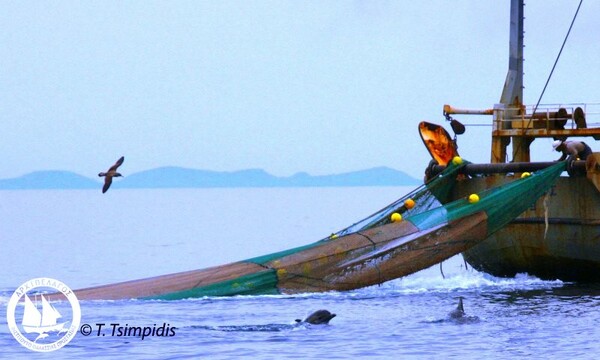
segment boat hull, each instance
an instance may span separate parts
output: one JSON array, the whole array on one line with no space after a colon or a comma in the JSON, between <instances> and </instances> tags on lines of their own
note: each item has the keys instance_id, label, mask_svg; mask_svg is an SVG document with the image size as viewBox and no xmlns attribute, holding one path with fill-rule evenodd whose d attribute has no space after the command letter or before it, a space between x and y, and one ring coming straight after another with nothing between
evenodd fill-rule
<instances>
[{"instance_id":1,"label":"boat hull","mask_svg":"<svg viewBox=\"0 0 600 360\"><path fill-rule=\"evenodd\" d=\"M512 277L519 273L526 273L543 279L571 281L600 281L600 214L600 194L594 185L584 177L560 177L547 195L540 198L534 205L505 227L492 235L482 242L463 253L465 260L475 269L500 277ZM459 197L510 181L512 177L495 176L464 180L457 184L454 196ZM546 210L548 224L546 227Z\"/></svg>"}]
</instances>

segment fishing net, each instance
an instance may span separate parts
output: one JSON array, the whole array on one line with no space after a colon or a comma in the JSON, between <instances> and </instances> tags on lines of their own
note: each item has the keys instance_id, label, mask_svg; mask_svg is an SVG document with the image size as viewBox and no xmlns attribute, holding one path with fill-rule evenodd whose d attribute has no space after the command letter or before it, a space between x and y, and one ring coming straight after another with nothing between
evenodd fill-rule
<instances>
[{"instance_id":1,"label":"fishing net","mask_svg":"<svg viewBox=\"0 0 600 360\"><path fill-rule=\"evenodd\" d=\"M480 199L476 204L470 204L467 199L460 199L449 203L455 185L461 178L460 169L471 162L463 161L460 165L450 164L442 173L428 182L368 217L336 233L334 237L362 231L391 223L391 214L397 213L421 229L425 229L435 226L443 220L450 221L455 220L478 211L485 211L492 220L490 235L519 215L547 191L566 168L566 162L559 163L538 172L529 177L515 180L506 184L485 190L477 194ZM413 200L416 205L410 209L406 205L406 200Z\"/></svg>"},{"instance_id":2,"label":"fishing net","mask_svg":"<svg viewBox=\"0 0 600 360\"><path fill-rule=\"evenodd\" d=\"M169 300L193 297L291 293L354 289L382 283L427 268L476 245L520 215L551 187L567 165L562 162L535 173L528 177L515 179L503 185L479 192L474 200L462 197L451 201L457 181L466 180L459 170L469 163L464 161L460 164L449 164L443 172L418 188L368 217L319 241L299 247L216 267L92 288L77 291L77 297L110 299L123 298L163 299ZM392 222L392 213L400 213L403 220Z\"/></svg>"},{"instance_id":3,"label":"fishing net","mask_svg":"<svg viewBox=\"0 0 600 360\"><path fill-rule=\"evenodd\" d=\"M391 215L394 213L400 213L404 218L421 213L440 206L448 201L450 197L457 180L460 169L471 162L463 161L459 164L450 163L444 171L424 184L382 209L362 220L338 232L334 235L340 236L355 232L360 231L391 223ZM411 208L407 207L406 201L411 200L415 205Z\"/></svg>"}]
</instances>

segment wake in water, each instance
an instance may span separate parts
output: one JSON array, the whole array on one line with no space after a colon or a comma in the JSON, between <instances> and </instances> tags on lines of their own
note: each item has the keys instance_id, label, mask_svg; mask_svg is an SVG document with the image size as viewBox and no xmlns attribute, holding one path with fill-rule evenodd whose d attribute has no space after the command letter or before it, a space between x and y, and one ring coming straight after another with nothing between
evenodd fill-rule
<instances>
[{"instance_id":1,"label":"wake in water","mask_svg":"<svg viewBox=\"0 0 600 360\"><path fill-rule=\"evenodd\" d=\"M195 329L228 332L270 332L291 331L298 327L298 325L290 324L266 324L262 325L241 325L219 326L207 326L193 325L188 328Z\"/></svg>"},{"instance_id":2,"label":"wake in water","mask_svg":"<svg viewBox=\"0 0 600 360\"><path fill-rule=\"evenodd\" d=\"M456 318L446 317L446 318L434 320L427 320L421 322L423 323L436 324L441 323L462 324L468 324L477 323L481 321L479 317L475 316L462 316L464 317Z\"/></svg>"},{"instance_id":3,"label":"wake in water","mask_svg":"<svg viewBox=\"0 0 600 360\"><path fill-rule=\"evenodd\" d=\"M551 289L565 286L564 282L560 280L543 280L527 274L518 274L512 278L501 278L471 269L464 269L462 256L456 256L444 262L445 276L440 273L438 266L434 266L411 275L382 284L353 291L351 293L358 295L392 295L430 293L442 293L473 290L484 291L505 291Z\"/></svg>"},{"instance_id":4,"label":"wake in water","mask_svg":"<svg viewBox=\"0 0 600 360\"><path fill-rule=\"evenodd\" d=\"M331 325L327 324L317 324L317 325L304 322L297 322L293 324L272 324L250 325L237 325L215 326L209 326L193 325L188 328L195 329L226 332L275 332L288 331L307 330L315 328L320 328Z\"/></svg>"}]
</instances>

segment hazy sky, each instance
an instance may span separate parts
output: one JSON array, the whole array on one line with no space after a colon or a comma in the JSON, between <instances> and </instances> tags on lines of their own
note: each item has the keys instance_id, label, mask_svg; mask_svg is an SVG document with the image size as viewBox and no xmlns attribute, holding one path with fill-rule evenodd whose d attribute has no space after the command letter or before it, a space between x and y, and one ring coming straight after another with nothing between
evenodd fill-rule
<instances>
[{"instance_id":1,"label":"hazy sky","mask_svg":"<svg viewBox=\"0 0 600 360\"><path fill-rule=\"evenodd\" d=\"M283 177L304 170L314 175L338 173L382 166L403 170L420 179L429 158L416 129L421 120L443 123L442 108L445 103L464 108L490 108L499 101L508 63L509 1L437 1L6 1L0 2L0 56L1 178L13 177L37 170L69 170L92 178L122 155L127 158L121 170L125 174L167 165L223 171L258 168ZM600 102L600 1L586 1L582 8L543 103ZM525 7L525 103L536 103L579 1L528 1ZM489 127L470 127L458 142L462 156L477 163L489 161ZM550 140L537 140L533 160L557 159L559 155L550 151ZM467 123L491 123L491 117L456 117Z\"/></svg>"}]
</instances>

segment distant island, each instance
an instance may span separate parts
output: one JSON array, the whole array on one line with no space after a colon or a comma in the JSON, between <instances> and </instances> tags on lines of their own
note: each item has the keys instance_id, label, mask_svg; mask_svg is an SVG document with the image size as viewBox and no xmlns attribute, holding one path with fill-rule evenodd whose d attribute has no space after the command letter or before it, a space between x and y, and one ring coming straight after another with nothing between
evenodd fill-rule
<instances>
[{"instance_id":1,"label":"distant island","mask_svg":"<svg viewBox=\"0 0 600 360\"><path fill-rule=\"evenodd\" d=\"M228 172L223 172L175 167L163 167L131 174L125 177L116 179L113 183L111 189L140 188L217 188L240 187L334 187L357 186L403 186L421 184L421 180L416 179L403 172L386 167L378 167L365 170L329 175L313 176L303 172L287 177L279 177L272 175L261 169L251 169ZM51 189L93 189L101 187L101 181L79 175L75 173L66 171L37 171L16 178L0 179L0 190Z\"/></svg>"}]
</instances>

